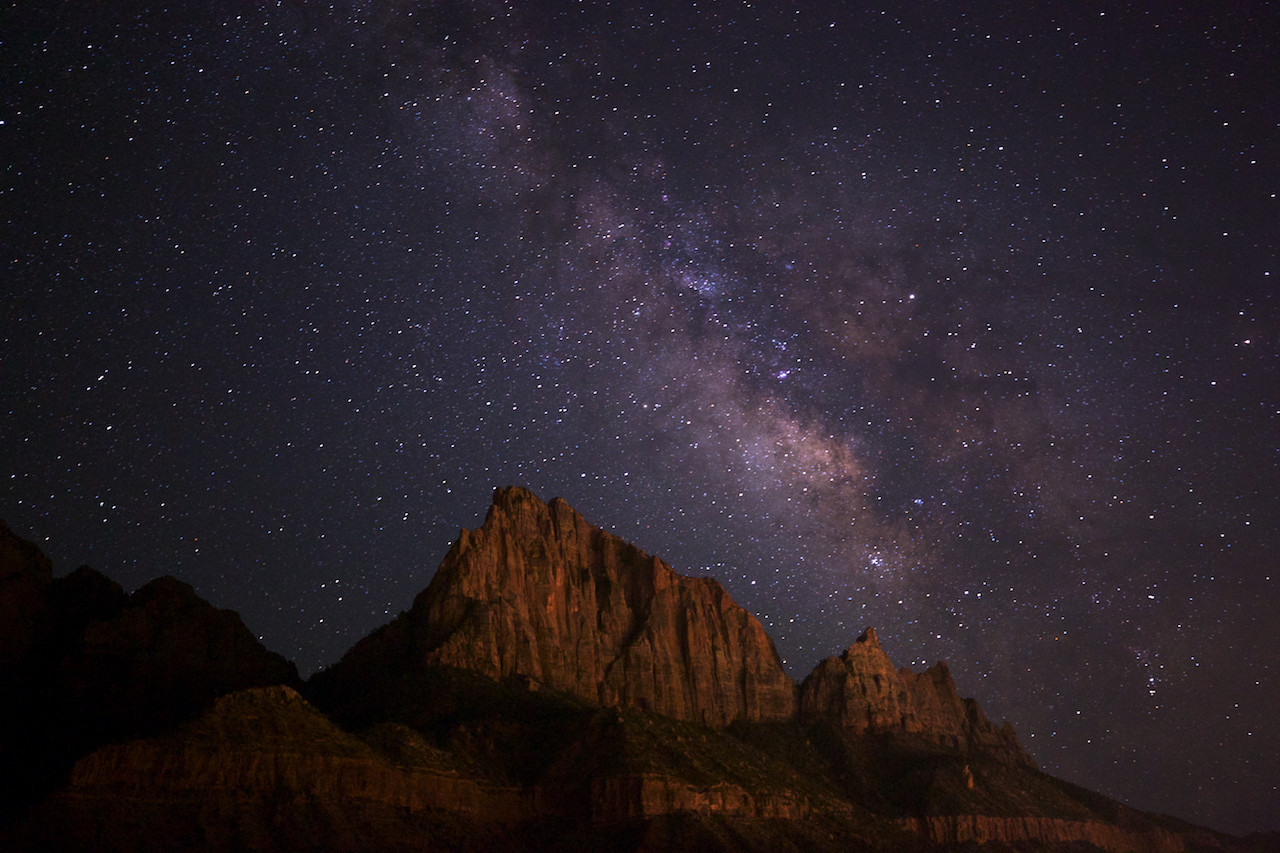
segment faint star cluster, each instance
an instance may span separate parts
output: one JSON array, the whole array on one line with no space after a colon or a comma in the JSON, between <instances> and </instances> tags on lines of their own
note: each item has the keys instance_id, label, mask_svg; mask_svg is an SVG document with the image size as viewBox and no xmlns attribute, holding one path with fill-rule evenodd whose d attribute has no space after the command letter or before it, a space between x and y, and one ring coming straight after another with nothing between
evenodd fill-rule
<instances>
[{"instance_id":1,"label":"faint star cluster","mask_svg":"<svg viewBox=\"0 0 1280 853\"><path fill-rule=\"evenodd\" d=\"M411 603L461 527L480 524L493 487L518 483L557 497L686 573L711 574L764 622L797 679L874 624L894 662L918 668L947 659L962 691L1013 724L1044 769L1133 804L1234 831L1276 828L1279 684L1274 658L1280 397L1276 344L1280 120L1273 6L969 9L942 2L894 6L550 3L435 3L95 8L73 18L24 0L9 10L4 51L5 226L0 517L47 550L62 573L87 562L133 588L160 574L178 575L311 673Z\"/></svg>"}]
</instances>

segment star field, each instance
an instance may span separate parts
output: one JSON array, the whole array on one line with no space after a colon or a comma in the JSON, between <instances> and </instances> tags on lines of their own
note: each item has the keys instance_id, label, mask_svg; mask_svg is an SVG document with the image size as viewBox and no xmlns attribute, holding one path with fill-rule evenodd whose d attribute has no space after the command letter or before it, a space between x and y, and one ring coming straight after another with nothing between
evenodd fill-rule
<instances>
[{"instance_id":1,"label":"star field","mask_svg":"<svg viewBox=\"0 0 1280 853\"><path fill-rule=\"evenodd\" d=\"M478 2L165 7L126 2L69 16L22 1L3 13L4 310L0 320L0 517L46 550L62 574L86 562L131 588L173 573L217 605L237 610L264 643L312 673L412 602L462 526L478 526L495 485L520 484L556 497L688 574L711 574L763 621L796 679L873 624L895 663L916 668L947 659L962 692L1011 723L1044 770L1136 805L1235 832L1280 828L1276 575L1280 393L1276 345L1280 167L1276 7L1266 2L1213 10L1188 4L1006 6L802 4L513 4Z\"/></svg>"}]
</instances>

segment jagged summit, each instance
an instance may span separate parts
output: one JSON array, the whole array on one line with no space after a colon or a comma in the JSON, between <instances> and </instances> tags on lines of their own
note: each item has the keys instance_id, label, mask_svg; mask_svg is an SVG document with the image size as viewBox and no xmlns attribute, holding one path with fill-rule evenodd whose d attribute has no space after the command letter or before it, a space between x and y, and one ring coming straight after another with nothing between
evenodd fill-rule
<instances>
[{"instance_id":1,"label":"jagged summit","mask_svg":"<svg viewBox=\"0 0 1280 853\"><path fill-rule=\"evenodd\" d=\"M385 691L388 678L436 667L450 667L569 694L593 705L630 707L720 727L738 719L823 721L853 732L913 737L965 751L978 750L1029 765L1010 728L993 726L973 700L961 698L945 663L919 674L894 667L871 626L841 655L822 661L799 687L786 675L772 642L757 619L734 602L715 579L682 577L663 561L594 526L562 499L544 502L524 487L498 488L481 528L462 530L431 581L409 611L353 648L341 662L317 678L318 693L334 706L350 705L366 692Z\"/></svg>"},{"instance_id":2,"label":"jagged summit","mask_svg":"<svg viewBox=\"0 0 1280 853\"><path fill-rule=\"evenodd\" d=\"M931 850L990 843L1027 850L1175 853L1185 849L1256 853L1264 848L1133 810L1037 771L1008 726L995 728L971 699L961 699L945 663L920 673L894 668L871 627L842 653L822 661L799 688L786 676L765 630L712 579L682 577L662 561L588 523L562 499L544 503L526 489L499 489L481 527L463 531L411 609L358 644L341 661L294 692L295 671L255 642L235 614L213 608L183 582L163 577L127 597L117 584L86 567L55 581L37 548L0 529L0 631L16 641L0 659L0 779L10 807L0 813L0 848L139 850L309 850L596 850L625 852L656 849L870 851Z\"/></svg>"},{"instance_id":3,"label":"jagged summit","mask_svg":"<svg viewBox=\"0 0 1280 853\"><path fill-rule=\"evenodd\" d=\"M795 689L760 621L734 602L715 579L682 577L661 560L592 525L560 498L546 504L526 488L498 488L482 528L462 531L427 588L417 597L411 610L357 646L326 676L341 685L346 670L382 669L398 658L397 667L450 666L501 679L516 677L599 705L632 707L716 726L739 720L791 719L796 709Z\"/></svg>"},{"instance_id":4,"label":"jagged summit","mask_svg":"<svg viewBox=\"0 0 1280 853\"><path fill-rule=\"evenodd\" d=\"M874 629L869 628L843 654L822 661L800 686L800 714L804 720L832 722L855 733L874 733L916 737L965 752L978 751L1001 759L1031 765L1033 760L1020 748L1011 725L996 726L988 720L975 700L960 697L948 666L943 661L918 674L907 668L896 669L881 647Z\"/></svg>"}]
</instances>

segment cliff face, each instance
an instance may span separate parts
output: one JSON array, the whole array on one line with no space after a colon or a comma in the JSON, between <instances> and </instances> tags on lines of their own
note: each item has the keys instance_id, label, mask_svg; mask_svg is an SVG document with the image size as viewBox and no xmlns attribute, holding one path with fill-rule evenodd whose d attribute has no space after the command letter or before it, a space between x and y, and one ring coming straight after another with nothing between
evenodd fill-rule
<instances>
[{"instance_id":1,"label":"cliff face","mask_svg":"<svg viewBox=\"0 0 1280 853\"><path fill-rule=\"evenodd\" d=\"M330 676L340 684L343 669L383 668L388 657L400 656L409 667L453 666L499 679L518 677L599 705L632 707L711 725L725 725L735 720L781 720L795 716L795 686L783 669L773 644L756 618L735 603L714 579L680 577L664 562L588 523L562 499L546 504L522 488L499 490L482 528L462 532L432 580L408 613L352 650Z\"/></svg>"},{"instance_id":2,"label":"cliff face","mask_svg":"<svg viewBox=\"0 0 1280 853\"><path fill-rule=\"evenodd\" d=\"M822 661L797 692L759 620L737 605L714 579L682 577L661 560L592 525L560 498L545 503L523 488L498 489L482 528L462 531L430 583L406 614L361 642L315 683L330 708L372 690L396 674L442 666L468 670L499 680L517 677L535 687L564 692L595 705L630 707L711 725L770 720L832 721L855 732L885 732L916 736L953 748L982 749L1027 762L1011 729L993 726L974 701L961 698L944 663L921 673L895 669L870 629L842 655Z\"/></svg>"},{"instance_id":3,"label":"cliff face","mask_svg":"<svg viewBox=\"0 0 1280 853\"><path fill-rule=\"evenodd\" d=\"M901 851L992 844L1020 849L1070 851L1086 846L1118 853L1173 853L1186 847L1181 836L1135 814L1106 818L1025 768L1001 765L1008 785L1029 790L1057 813L995 816L969 813L911 816L916 809L868 807L841 792L823 767L829 757L801 731L777 724L756 724L771 746L752 746L749 736L631 711L579 708L550 746L557 756L535 782L520 785L493 775L484 758L493 723L469 722L436 739L402 725L382 724L357 735L341 729L287 686L250 689L221 698L201 718L160 736L102 748L77 762L69 784L12 827L0 828L0 847L7 850L94 849L109 851L168 850L419 850L568 850L635 851L635 834L663 836L656 848L754 852L770 849ZM497 723L498 729L527 718L519 710ZM1245 852L1209 839L1202 849ZM902 787L893 770L882 778L886 788ZM716 843L699 844L709 830Z\"/></svg>"},{"instance_id":4,"label":"cliff face","mask_svg":"<svg viewBox=\"0 0 1280 853\"><path fill-rule=\"evenodd\" d=\"M842 655L823 660L800 686L800 715L805 721L829 721L858 734L866 732L916 736L957 750L974 750L1029 765L1032 759L1022 751L1010 726L997 727L987 719L974 700L960 698L946 664L941 662L921 673L895 668L881 647L874 629L868 629Z\"/></svg>"},{"instance_id":5,"label":"cliff face","mask_svg":"<svg viewBox=\"0 0 1280 853\"><path fill-rule=\"evenodd\" d=\"M89 568L55 580L39 550L0 528L0 636L10 642L0 656L0 820L0 849L207 850L468 850L900 850L987 844L1024 849L1167 853L1186 848L1245 853L1233 840L1140 813L1037 771L1008 726L996 728L972 700L961 698L944 663L920 673L894 667L870 628L844 653L821 662L797 690L760 624L711 580L683 578L656 558L591 525L561 500L544 503L523 489L500 490L482 528L462 532L432 581L407 612L360 642L336 665L304 686L315 706L287 686L254 686L297 681L291 665L259 646L235 614L213 608L183 583L164 577L131 594ZM49 791L77 758L69 783L30 810L32 795Z\"/></svg>"}]
</instances>

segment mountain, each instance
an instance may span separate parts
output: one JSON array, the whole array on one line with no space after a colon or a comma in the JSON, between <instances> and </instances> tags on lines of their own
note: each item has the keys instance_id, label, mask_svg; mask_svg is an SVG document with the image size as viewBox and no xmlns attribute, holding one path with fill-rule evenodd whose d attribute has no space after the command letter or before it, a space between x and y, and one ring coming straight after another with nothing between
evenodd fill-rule
<instances>
[{"instance_id":1,"label":"mountain","mask_svg":"<svg viewBox=\"0 0 1280 853\"><path fill-rule=\"evenodd\" d=\"M0 528L0 628L12 643L0 651L4 748L19 746L29 724L26 760L4 765L9 791L19 791L36 755L59 744L73 718L95 735L60 748L67 764L43 797L0 821L0 849L192 850L755 851L1107 850L1116 853L1277 850L1274 836L1239 839L1133 809L1040 772L1009 726L991 723L974 700L961 697L944 663L920 673L895 668L870 628L840 655L823 660L799 686L787 677L761 624L712 580L681 577L663 562L588 523L562 500L545 503L523 488L499 489L482 528L463 532L411 609L358 643L338 663L300 686L292 669L248 637L235 614L214 609L177 581L164 578L130 595L88 568L57 581L37 548Z\"/></svg>"},{"instance_id":2,"label":"mountain","mask_svg":"<svg viewBox=\"0 0 1280 853\"><path fill-rule=\"evenodd\" d=\"M830 722L857 734L873 733L912 736L964 752L986 753L1014 763L1035 764L1021 748L1011 725L996 726L987 719L975 700L960 697L947 665L941 661L921 674L907 669L895 669L880 645L875 629L868 628L842 655L822 661L800 686L800 715L809 722Z\"/></svg>"},{"instance_id":3,"label":"mountain","mask_svg":"<svg viewBox=\"0 0 1280 853\"><path fill-rule=\"evenodd\" d=\"M592 525L561 499L545 503L523 488L499 489L481 529L461 532L431 582L407 612L357 645L316 682L325 693L357 700L363 689L352 686L374 672L411 672L424 667L452 666L500 679L518 677L535 687L563 692L597 705L630 707L717 726L737 720L785 720L796 715L796 690L760 621L737 605L714 579L682 577L661 560Z\"/></svg>"},{"instance_id":4,"label":"mountain","mask_svg":"<svg viewBox=\"0 0 1280 853\"><path fill-rule=\"evenodd\" d=\"M0 819L61 783L77 758L107 743L156 733L201 714L220 696L260 684L300 683L295 666L262 646L233 611L214 608L186 584L164 576L127 595L117 583L88 567L80 567L64 578L53 578L51 565L35 545L18 537L0 521Z\"/></svg>"}]
</instances>

